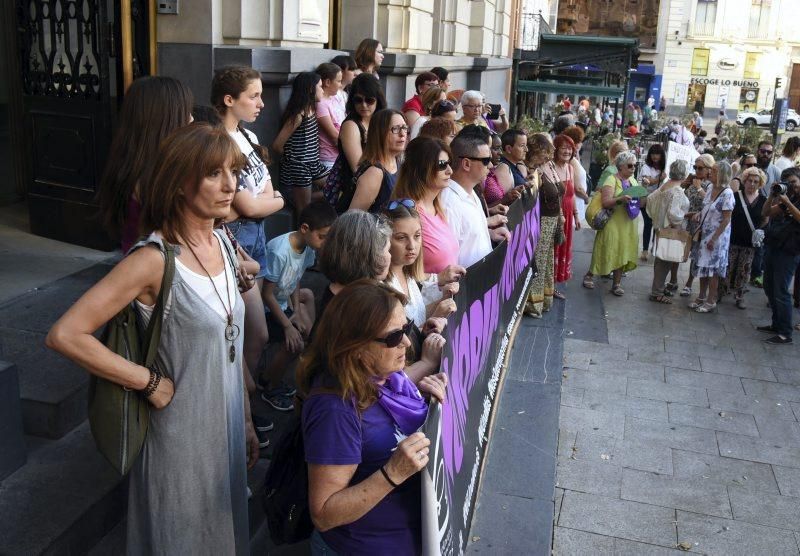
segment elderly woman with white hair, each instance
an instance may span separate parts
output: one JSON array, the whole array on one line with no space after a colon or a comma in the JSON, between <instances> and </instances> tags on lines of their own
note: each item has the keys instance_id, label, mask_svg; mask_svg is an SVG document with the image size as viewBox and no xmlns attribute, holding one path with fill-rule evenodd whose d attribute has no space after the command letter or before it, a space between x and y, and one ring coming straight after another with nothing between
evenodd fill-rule
<instances>
[{"instance_id":1,"label":"elderly woman with white hair","mask_svg":"<svg viewBox=\"0 0 800 556\"><path fill-rule=\"evenodd\" d=\"M755 167L749 167L737 178L731 182L731 189L734 193L735 204L731 218L731 234L728 261L727 279L720 284L720 290L723 295L732 291L737 308L742 309L746 308L743 297L745 288L750 276L752 262L755 254L755 248L752 242L754 230L761 228L763 224L762 211L767 198L760 193L760 189L765 185L767 177L763 171Z\"/></svg>"},{"instance_id":2,"label":"elderly woman with white hair","mask_svg":"<svg viewBox=\"0 0 800 556\"><path fill-rule=\"evenodd\" d=\"M592 280L594 275L606 275L613 272L613 282L611 293L619 297L625 293L620 284L623 272L631 271L637 267L638 243L638 229L635 221L640 212L639 200L627 195L625 191L638 184L633 177L637 161L636 156L631 152L627 151L618 154L614 162L618 173L610 176L601 185L601 201L603 208L611 210L612 214L605 226L596 233L590 268L583 281L584 287L594 288Z\"/></svg>"},{"instance_id":3,"label":"elderly woman with white hair","mask_svg":"<svg viewBox=\"0 0 800 556\"><path fill-rule=\"evenodd\" d=\"M700 290L698 296L688 307L699 313L714 312L717 304L719 279L727 277L728 265L728 256L731 232L731 217L735 202L734 195L729 185L732 178L732 170L729 163L721 161L712 169L711 176L712 186L706 193L702 210L692 218L700 223L700 238L693 246L693 262L696 270L695 274L700 280Z\"/></svg>"},{"instance_id":4,"label":"elderly woman with white hair","mask_svg":"<svg viewBox=\"0 0 800 556\"><path fill-rule=\"evenodd\" d=\"M457 122L463 126L472 125L477 125L488 128L489 127L486 121L483 117L483 111L484 105L483 96L480 91L472 90L467 90L462 95L460 99L463 117Z\"/></svg>"},{"instance_id":5,"label":"elderly woman with white hair","mask_svg":"<svg viewBox=\"0 0 800 556\"><path fill-rule=\"evenodd\" d=\"M670 166L668 172L668 179L661 186L648 196L646 210L652 220L652 226L658 238L658 231L667 228L683 228L685 215L689 208L689 201L680 185L686 177L688 172L686 160L674 160ZM665 304L671 304L672 292L677 289L677 276L679 263L667 261L655 257L653 280L649 300ZM668 273L671 273L672 281L665 287L665 281Z\"/></svg>"}]
</instances>

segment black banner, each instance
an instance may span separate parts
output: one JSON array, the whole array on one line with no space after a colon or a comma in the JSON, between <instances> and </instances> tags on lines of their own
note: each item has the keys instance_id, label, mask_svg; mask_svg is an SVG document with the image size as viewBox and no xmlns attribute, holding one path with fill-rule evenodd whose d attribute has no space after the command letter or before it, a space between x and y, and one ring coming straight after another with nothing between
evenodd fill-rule
<instances>
[{"instance_id":1,"label":"black banner","mask_svg":"<svg viewBox=\"0 0 800 556\"><path fill-rule=\"evenodd\" d=\"M488 425L495 404L497 390L512 333L523 308L529 285L533 277L532 263L539 234L539 206L535 197L528 192L511 206L507 215L511 239L494 249L487 257L471 266L460 283L460 290L455 299L458 309L448 320L441 370L449 375L448 396L445 405L432 404L423 430L432 441L430 462L423 472L423 553L428 554L455 555L465 551L478 488L478 482L488 440Z\"/></svg>"}]
</instances>

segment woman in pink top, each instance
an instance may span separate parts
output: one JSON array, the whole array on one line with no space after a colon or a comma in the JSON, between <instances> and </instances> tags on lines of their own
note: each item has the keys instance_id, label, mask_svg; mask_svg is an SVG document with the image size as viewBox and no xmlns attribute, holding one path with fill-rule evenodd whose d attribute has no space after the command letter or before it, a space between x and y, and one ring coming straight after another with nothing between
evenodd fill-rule
<instances>
[{"instance_id":1,"label":"woman in pink top","mask_svg":"<svg viewBox=\"0 0 800 556\"><path fill-rule=\"evenodd\" d=\"M399 173L392 197L398 199L408 198L413 200L419 213L422 229L424 272L438 274L450 266L457 265L459 246L458 241L448 226L443 207L440 201L440 193L447 187L452 173L449 147L440 140L424 137L418 137L410 142L406 150L405 159Z\"/></svg>"}]
</instances>

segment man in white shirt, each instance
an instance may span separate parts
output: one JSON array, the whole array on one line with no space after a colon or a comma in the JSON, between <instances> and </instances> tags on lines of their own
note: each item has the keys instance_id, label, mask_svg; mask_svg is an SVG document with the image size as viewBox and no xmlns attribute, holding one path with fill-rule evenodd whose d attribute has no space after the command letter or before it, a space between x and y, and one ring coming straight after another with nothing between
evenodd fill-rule
<instances>
[{"instance_id":1,"label":"man in white shirt","mask_svg":"<svg viewBox=\"0 0 800 556\"><path fill-rule=\"evenodd\" d=\"M491 157L490 147L484 138L467 130L455 136L450 146L453 156L452 164L453 172L448 188L441 193L441 197L447 217L447 222L459 242L458 263L467 268L490 253L492 249L492 242L510 238L510 233L504 225L490 230L480 199L474 191L475 186L483 182L488 174Z\"/></svg>"}]
</instances>

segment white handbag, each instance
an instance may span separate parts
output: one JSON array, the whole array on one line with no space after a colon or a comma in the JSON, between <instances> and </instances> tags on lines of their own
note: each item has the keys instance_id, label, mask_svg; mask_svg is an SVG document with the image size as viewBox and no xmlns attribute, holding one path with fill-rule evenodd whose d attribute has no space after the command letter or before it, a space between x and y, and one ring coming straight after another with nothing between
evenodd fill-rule
<instances>
[{"instance_id":1,"label":"white handbag","mask_svg":"<svg viewBox=\"0 0 800 556\"><path fill-rule=\"evenodd\" d=\"M740 189L738 192L741 200L743 211L745 215L752 233L751 242L754 248L760 248L763 243L765 235L764 230L755 228L748 210L748 206Z\"/></svg>"}]
</instances>

